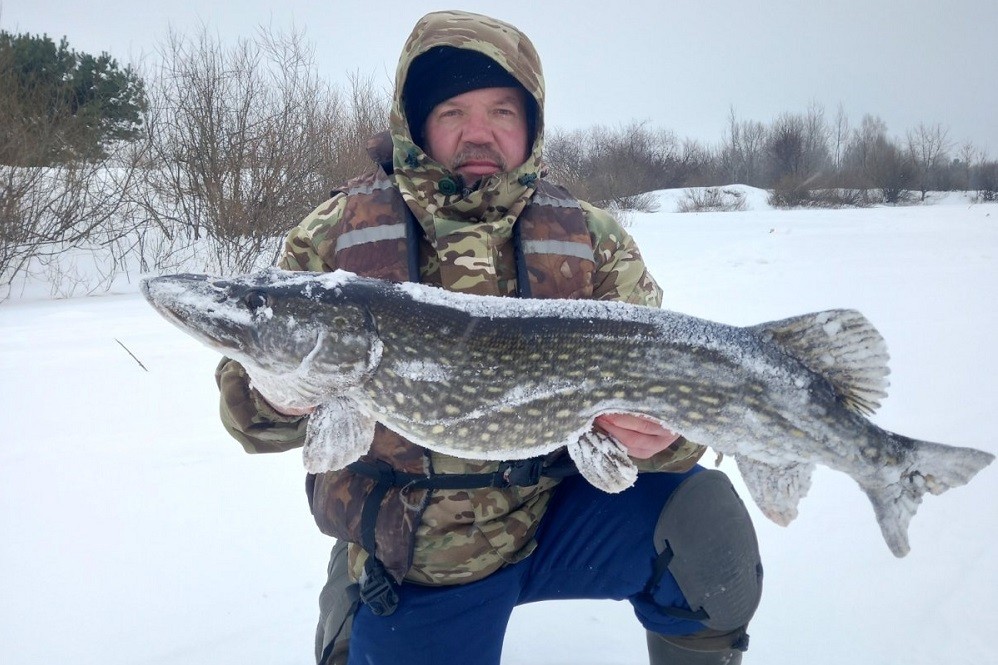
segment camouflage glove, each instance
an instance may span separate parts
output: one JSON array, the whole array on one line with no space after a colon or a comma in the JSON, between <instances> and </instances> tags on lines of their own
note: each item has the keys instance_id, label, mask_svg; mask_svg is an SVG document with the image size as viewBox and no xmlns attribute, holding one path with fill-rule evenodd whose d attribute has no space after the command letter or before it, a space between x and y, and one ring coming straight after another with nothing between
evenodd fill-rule
<instances>
[{"instance_id":1,"label":"camouflage glove","mask_svg":"<svg viewBox=\"0 0 998 665\"><path fill-rule=\"evenodd\" d=\"M220 415L224 427L249 453L281 452L303 446L308 418L286 415L277 411L255 390L250 387L250 380L244 368L234 360L223 358L216 370L216 382L220 391Z\"/></svg>"}]
</instances>

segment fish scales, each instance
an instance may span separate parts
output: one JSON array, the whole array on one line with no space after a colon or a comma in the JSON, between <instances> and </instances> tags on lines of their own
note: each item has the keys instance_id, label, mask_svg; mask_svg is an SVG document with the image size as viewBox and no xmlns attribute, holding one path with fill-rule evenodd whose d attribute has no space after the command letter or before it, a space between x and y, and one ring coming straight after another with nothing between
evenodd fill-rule
<instances>
[{"instance_id":1,"label":"fish scales","mask_svg":"<svg viewBox=\"0 0 998 665\"><path fill-rule=\"evenodd\" d=\"M196 338L244 364L256 388L275 403L318 407L309 422L305 456L312 472L341 468L366 453L376 420L424 447L468 459L524 459L566 447L585 478L606 491L621 491L632 483L637 472L620 443L593 429L593 420L602 413L621 412L644 415L689 438L735 458L751 495L766 516L783 525L794 519L816 463L850 475L869 496L887 545L899 557L909 551L907 527L925 492L937 494L965 483L994 459L989 452L916 440L881 429L867 418L886 394L886 346L876 329L857 311L833 310L742 328L668 311L610 302L506 299L455 294L422 285L389 283L344 273L291 273L273 270L227 279L185 275L156 278L143 283L143 294L165 317Z\"/></svg>"},{"instance_id":2,"label":"fish scales","mask_svg":"<svg viewBox=\"0 0 998 665\"><path fill-rule=\"evenodd\" d=\"M667 326L632 321L565 318L473 317L464 312L446 309L419 316L424 308L416 301L392 302L393 307L371 308L380 330L392 329L381 337L386 342L379 368L366 392L373 410L384 389L405 396L416 390L437 408L413 410L406 400L394 400L378 413L385 423L458 454L500 454L507 458L523 458L546 452L589 425L596 414L622 408L655 417L684 407L719 425L720 413L702 413L721 406L724 395L694 379L724 356L701 349L692 365L687 350L669 354ZM420 366L423 358L432 358L447 374L429 372L425 382L396 369ZM721 381L717 384L735 386L737 380ZM738 363L725 362L731 368L738 368Z\"/></svg>"}]
</instances>

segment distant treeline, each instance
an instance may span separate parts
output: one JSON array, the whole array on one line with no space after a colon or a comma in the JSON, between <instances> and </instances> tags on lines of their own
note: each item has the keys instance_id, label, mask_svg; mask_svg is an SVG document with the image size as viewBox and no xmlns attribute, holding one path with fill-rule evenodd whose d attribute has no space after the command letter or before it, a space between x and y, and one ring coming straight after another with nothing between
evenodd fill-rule
<instances>
[{"instance_id":1,"label":"distant treeline","mask_svg":"<svg viewBox=\"0 0 998 665\"><path fill-rule=\"evenodd\" d=\"M552 172L582 196L605 203L615 201L626 207L629 198L657 189L734 184L746 184L772 191L771 204L790 207L810 206L865 205L876 203L902 203L924 200L928 191L974 191L980 201L994 201L998 190L998 163L971 144L957 145L949 139L946 126L919 124L900 138L891 138L884 120L866 114L855 128L841 110L829 121L823 108L814 104L803 113L784 113L770 123L737 119L732 111L724 138L718 145L707 145L691 139L680 140L673 131L653 129L649 123L636 123L613 129L599 127L571 132L552 132L546 139L546 156Z\"/></svg>"},{"instance_id":2,"label":"distant treeline","mask_svg":"<svg viewBox=\"0 0 998 665\"><path fill-rule=\"evenodd\" d=\"M110 278L127 264L145 272L167 270L190 261L193 248L211 244L210 263L198 268L219 272L241 271L272 260L284 232L326 197L331 187L371 167L365 141L388 124L389 93L358 74L343 91L317 78L314 56L300 33L265 32L228 46L204 30L192 38L171 33L161 47L159 61L141 71L120 67L112 58L78 53L45 37L0 33L0 299L16 276L65 252L99 250L112 261L102 268ZM840 110L832 119L817 105L801 113L786 113L767 123L730 116L726 135L718 145L707 145L645 122L567 132L549 128L544 142L548 172L581 198L618 209L641 208L652 190L741 183L771 190L773 204L789 206L859 205L919 201L930 190L970 190L982 201L996 200L998 164L973 146L953 144L944 125L919 125L894 138L880 118L867 115L854 127Z\"/></svg>"}]
</instances>

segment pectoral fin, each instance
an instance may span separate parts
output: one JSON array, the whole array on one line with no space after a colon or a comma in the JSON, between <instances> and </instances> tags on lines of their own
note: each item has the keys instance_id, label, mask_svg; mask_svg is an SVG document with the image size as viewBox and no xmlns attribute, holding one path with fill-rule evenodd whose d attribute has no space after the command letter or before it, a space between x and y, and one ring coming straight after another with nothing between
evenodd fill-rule
<instances>
[{"instance_id":1,"label":"pectoral fin","mask_svg":"<svg viewBox=\"0 0 998 665\"><path fill-rule=\"evenodd\" d=\"M779 465L767 463L741 456L736 456L737 465L751 496L760 509L769 519L782 526L786 526L796 518L798 513L797 508L799 502L808 492L814 467L813 463L791 463Z\"/></svg>"},{"instance_id":2,"label":"pectoral fin","mask_svg":"<svg viewBox=\"0 0 998 665\"><path fill-rule=\"evenodd\" d=\"M637 468L628 456L625 448L611 436L599 431L591 431L584 434L577 440L568 444L567 448L581 475L595 487L609 493L617 493L633 485L637 477Z\"/></svg>"},{"instance_id":3,"label":"pectoral fin","mask_svg":"<svg viewBox=\"0 0 998 665\"><path fill-rule=\"evenodd\" d=\"M319 405L309 417L303 451L303 459L306 470L310 473L320 473L341 469L363 456L369 449L374 436L375 420L359 408L353 400L339 397Z\"/></svg>"}]
</instances>

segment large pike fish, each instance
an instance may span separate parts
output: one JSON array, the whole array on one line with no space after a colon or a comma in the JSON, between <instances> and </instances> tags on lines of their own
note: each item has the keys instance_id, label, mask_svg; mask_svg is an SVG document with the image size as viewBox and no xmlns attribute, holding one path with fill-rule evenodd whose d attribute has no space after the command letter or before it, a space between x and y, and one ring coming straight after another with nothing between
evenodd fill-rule
<instances>
[{"instance_id":1,"label":"large pike fish","mask_svg":"<svg viewBox=\"0 0 998 665\"><path fill-rule=\"evenodd\" d=\"M274 404L316 408L306 429L305 464L313 472L342 468L369 450L375 420L423 447L459 457L495 460L525 459L565 447L586 479L609 493L632 485L637 472L620 443L593 428L594 417L611 411L638 414L657 420L669 429L735 458L750 493L765 515L784 526L796 518L798 501L806 494L815 463L849 474L868 495L887 544L897 557L909 552L907 527L925 492L936 494L966 483L995 457L987 452L916 440L881 429L867 419L885 395L887 351L881 336L859 312L835 309L742 329L668 311L613 302L569 300L524 300L461 295L422 285L389 283L345 273L304 273L273 270L221 280L202 275L165 276L144 281L143 294L159 312L193 337L244 364L254 386Z\"/></svg>"}]
</instances>

